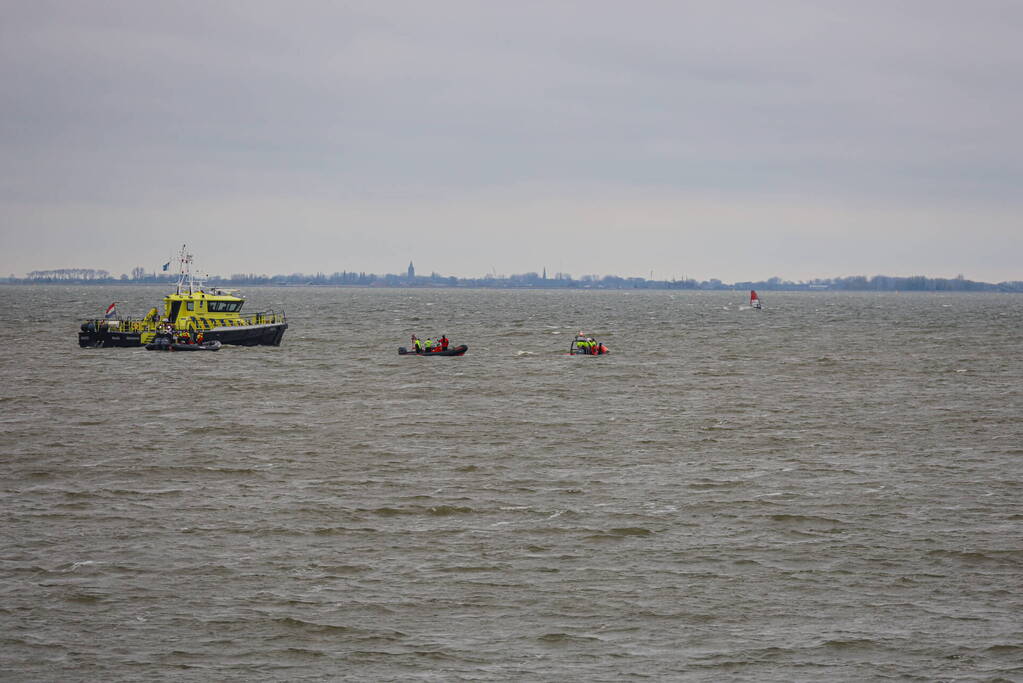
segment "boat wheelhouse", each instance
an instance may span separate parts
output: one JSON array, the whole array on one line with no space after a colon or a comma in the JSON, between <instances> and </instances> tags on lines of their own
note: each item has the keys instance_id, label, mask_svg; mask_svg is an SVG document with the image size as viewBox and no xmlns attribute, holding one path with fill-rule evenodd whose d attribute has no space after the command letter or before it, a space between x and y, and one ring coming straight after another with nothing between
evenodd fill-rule
<instances>
[{"instance_id":1,"label":"boat wheelhouse","mask_svg":"<svg viewBox=\"0 0 1023 683\"><path fill-rule=\"evenodd\" d=\"M125 347L142 346L153 342L159 332L179 335L187 332L193 339L201 335L204 341L218 341L222 344L249 346L266 345L279 346L288 325L284 312L266 311L248 315L241 314L245 299L237 294L237 290L206 287L201 278L194 277L191 272L192 256L182 247L176 291L164 297L163 310L154 307L144 318L121 318L88 320L82 323L79 335L79 345L83 347Z\"/></svg>"}]
</instances>

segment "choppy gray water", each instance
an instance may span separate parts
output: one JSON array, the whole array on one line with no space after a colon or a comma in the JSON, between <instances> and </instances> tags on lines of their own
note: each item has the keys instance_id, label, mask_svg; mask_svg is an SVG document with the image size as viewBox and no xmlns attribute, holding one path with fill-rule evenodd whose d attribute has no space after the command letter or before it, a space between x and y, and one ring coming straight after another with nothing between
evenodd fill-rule
<instances>
[{"instance_id":1,"label":"choppy gray water","mask_svg":"<svg viewBox=\"0 0 1023 683\"><path fill-rule=\"evenodd\" d=\"M248 290L250 309L285 308L291 325L281 348L225 348L218 353L158 354L139 349L79 349L76 325L117 299L124 311L146 312L165 292L154 288L4 287L0 288L1 450L0 669L5 680L618 680L626 678L705 680L1023 680L1023 363L1020 359L1023 297L1010 295L767 293L762 314L742 307L747 293L583 292L272 288ZM446 335L471 349L463 358L400 358L395 351L413 333ZM612 356L572 358L563 353L579 328L610 345Z\"/></svg>"}]
</instances>

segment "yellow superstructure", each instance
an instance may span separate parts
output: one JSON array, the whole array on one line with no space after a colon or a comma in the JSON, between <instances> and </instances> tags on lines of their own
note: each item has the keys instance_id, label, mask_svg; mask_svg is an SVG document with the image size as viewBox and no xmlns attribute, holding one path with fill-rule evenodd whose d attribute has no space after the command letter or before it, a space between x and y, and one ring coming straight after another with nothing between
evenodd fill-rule
<instances>
[{"instance_id":1,"label":"yellow superstructure","mask_svg":"<svg viewBox=\"0 0 1023 683\"><path fill-rule=\"evenodd\" d=\"M155 308L142 320L130 321L138 326L142 344L150 343L158 329L170 326L175 332L188 331L192 334L225 328L246 327L281 324L286 322L284 313L262 312L247 316L240 314L245 300L226 291L214 288L210 292L202 291L172 293L165 297L162 315Z\"/></svg>"}]
</instances>

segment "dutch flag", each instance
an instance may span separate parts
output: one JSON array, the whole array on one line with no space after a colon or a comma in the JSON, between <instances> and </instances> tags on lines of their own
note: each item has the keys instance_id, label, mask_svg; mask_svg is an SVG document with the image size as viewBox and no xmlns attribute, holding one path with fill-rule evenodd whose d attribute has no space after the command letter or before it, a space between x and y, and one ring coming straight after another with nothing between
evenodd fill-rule
<instances>
[{"instance_id":1,"label":"dutch flag","mask_svg":"<svg viewBox=\"0 0 1023 683\"><path fill-rule=\"evenodd\" d=\"M106 311L105 315L105 319L110 319L115 317L116 313L116 302L110 304Z\"/></svg>"}]
</instances>

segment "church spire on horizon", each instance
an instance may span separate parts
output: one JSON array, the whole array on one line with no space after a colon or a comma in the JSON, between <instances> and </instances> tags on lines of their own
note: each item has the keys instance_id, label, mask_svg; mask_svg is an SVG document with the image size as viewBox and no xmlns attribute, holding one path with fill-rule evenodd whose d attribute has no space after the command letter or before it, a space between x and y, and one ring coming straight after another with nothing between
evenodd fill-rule
<instances>
[{"instance_id":1,"label":"church spire on horizon","mask_svg":"<svg viewBox=\"0 0 1023 683\"><path fill-rule=\"evenodd\" d=\"M411 259L407 271L407 276L410 281L415 279L415 269Z\"/></svg>"}]
</instances>

